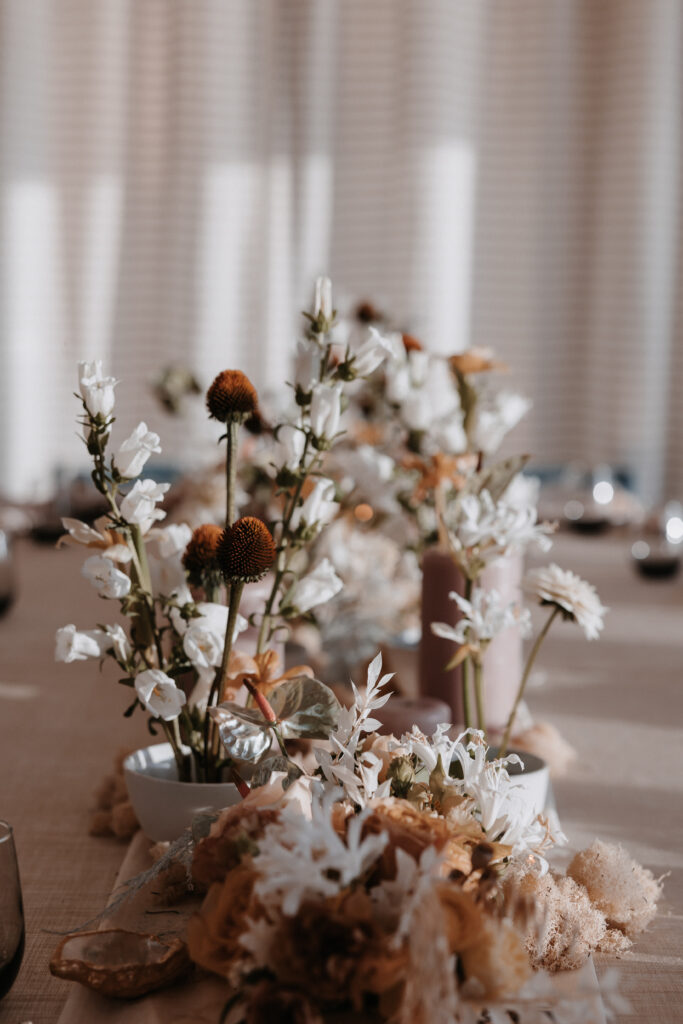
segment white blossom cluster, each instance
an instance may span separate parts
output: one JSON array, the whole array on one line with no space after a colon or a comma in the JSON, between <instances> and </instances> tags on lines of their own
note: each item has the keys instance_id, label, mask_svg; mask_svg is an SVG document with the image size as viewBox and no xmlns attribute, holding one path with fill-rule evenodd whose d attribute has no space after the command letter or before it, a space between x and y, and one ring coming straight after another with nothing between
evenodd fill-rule
<instances>
[{"instance_id":1,"label":"white blossom cluster","mask_svg":"<svg viewBox=\"0 0 683 1024\"><path fill-rule=\"evenodd\" d=\"M383 761L375 754L363 749L363 742L367 735L376 731L381 723L371 715L385 705L392 694L381 692L392 677L392 673L381 676L382 660L380 652L373 660L368 668L366 689L360 692L352 682L354 701L350 708L342 708L335 729L329 736L330 750L315 748L317 762L328 785L342 788L344 795L356 806L365 807L369 800L386 796L390 794L390 782L378 783Z\"/></svg>"}]
</instances>

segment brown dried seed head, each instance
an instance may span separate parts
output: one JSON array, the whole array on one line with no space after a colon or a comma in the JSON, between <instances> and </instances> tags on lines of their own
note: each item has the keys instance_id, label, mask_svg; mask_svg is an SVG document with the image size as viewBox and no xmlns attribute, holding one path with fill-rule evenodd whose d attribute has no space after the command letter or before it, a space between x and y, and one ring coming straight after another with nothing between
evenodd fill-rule
<instances>
[{"instance_id":1,"label":"brown dried seed head","mask_svg":"<svg viewBox=\"0 0 683 1024\"><path fill-rule=\"evenodd\" d=\"M182 561L184 566L192 577L217 567L217 552L223 531L221 527L214 524L203 524L195 529L183 555Z\"/></svg>"},{"instance_id":2,"label":"brown dried seed head","mask_svg":"<svg viewBox=\"0 0 683 1024\"><path fill-rule=\"evenodd\" d=\"M246 582L253 582L263 578L275 560L276 549L272 534L259 518L248 516L239 519L232 525L223 531L218 550L218 562L224 577L227 581L236 580Z\"/></svg>"},{"instance_id":3,"label":"brown dried seed head","mask_svg":"<svg viewBox=\"0 0 683 1024\"><path fill-rule=\"evenodd\" d=\"M208 390L206 400L207 407L211 417L222 422L233 420L242 421L257 412L258 402L256 390L247 376L239 370L225 370L218 374Z\"/></svg>"},{"instance_id":4,"label":"brown dried seed head","mask_svg":"<svg viewBox=\"0 0 683 1024\"><path fill-rule=\"evenodd\" d=\"M402 338L403 344L406 352L417 351L422 351L423 347L422 343L412 335L403 333Z\"/></svg>"},{"instance_id":5,"label":"brown dried seed head","mask_svg":"<svg viewBox=\"0 0 683 1024\"><path fill-rule=\"evenodd\" d=\"M358 321L365 324L372 323L381 319L381 316L377 309L368 301L362 301L356 309L355 314Z\"/></svg>"}]
</instances>

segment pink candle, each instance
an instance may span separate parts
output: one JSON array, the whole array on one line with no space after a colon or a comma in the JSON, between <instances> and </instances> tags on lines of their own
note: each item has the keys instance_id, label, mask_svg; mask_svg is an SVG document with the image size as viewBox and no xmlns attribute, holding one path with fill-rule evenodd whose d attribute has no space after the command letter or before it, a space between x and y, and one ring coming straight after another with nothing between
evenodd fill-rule
<instances>
[{"instance_id":1,"label":"pink candle","mask_svg":"<svg viewBox=\"0 0 683 1024\"><path fill-rule=\"evenodd\" d=\"M451 709L453 722L463 722L461 668L444 671L445 666L456 652L456 645L451 641L437 637L431 631L431 623L438 621L455 625L461 615L456 604L448 596L452 590L464 596L464 578L447 552L434 548L424 553L423 560L422 612L422 633L419 656L419 688L421 694L446 702ZM483 680L487 727L504 727L514 700L522 672L522 642L518 628L514 627L503 632L491 642L484 656ZM496 589L506 603L519 600L522 569L522 556L514 555L496 562L484 571L480 583L486 589Z\"/></svg>"},{"instance_id":2,"label":"pink candle","mask_svg":"<svg viewBox=\"0 0 683 1024\"><path fill-rule=\"evenodd\" d=\"M516 625L500 633L490 644L484 656L483 676L488 727L504 728L513 705L523 669L523 647L519 629ZM496 589L505 603L519 601L521 597L520 587L523 568L523 557L517 553L490 565L482 575L481 582L484 589Z\"/></svg>"}]
</instances>

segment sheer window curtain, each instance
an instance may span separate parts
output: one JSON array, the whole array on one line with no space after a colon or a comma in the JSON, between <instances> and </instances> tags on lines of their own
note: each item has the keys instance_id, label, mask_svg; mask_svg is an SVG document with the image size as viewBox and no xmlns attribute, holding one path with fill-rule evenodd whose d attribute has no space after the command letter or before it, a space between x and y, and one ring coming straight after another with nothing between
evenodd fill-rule
<instances>
[{"instance_id":1,"label":"sheer window curtain","mask_svg":"<svg viewBox=\"0 0 683 1024\"><path fill-rule=\"evenodd\" d=\"M143 417L162 434L167 453L181 449L186 466L213 456L215 441L199 407L181 424L150 403L149 385L162 365L188 363L205 382L223 366L241 366L262 388L285 380L299 311L316 273L331 273L339 302L370 296L439 351L491 344L516 370L511 382L530 393L536 408L516 439L547 463L576 457L632 465L647 497L683 492L683 388L681 239L683 7L678 0L480 0L17 0L0 0L0 489L15 498L35 498L51 488L53 466L85 466L73 426L76 359L102 357L121 380L117 428L122 434Z\"/></svg>"}]
</instances>

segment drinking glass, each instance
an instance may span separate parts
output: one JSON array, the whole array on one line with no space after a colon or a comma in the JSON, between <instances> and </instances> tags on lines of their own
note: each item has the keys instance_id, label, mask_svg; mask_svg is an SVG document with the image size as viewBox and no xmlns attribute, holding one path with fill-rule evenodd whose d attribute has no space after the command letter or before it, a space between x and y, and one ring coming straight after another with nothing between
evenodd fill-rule
<instances>
[{"instance_id":1,"label":"drinking glass","mask_svg":"<svg viewBox=\"0 0 683 1024\"><path fill-rule=\"evenodd\" d=\"M18 867L12 829L7 822L0 820L0 1000L8 993L18 973L24 952L25 932L21 890Z\"/></svg>"},{"instance_id":2,"label":"drinking glass","mask_svg":"<svg viewBox=\"0 0 683 1024\"><path fill-rule=\"evenodd\" d=\"M11 545L8 535L0 528L0 617L9 610L14 598L14 577Z\"/></svg>"}]
</instances>

